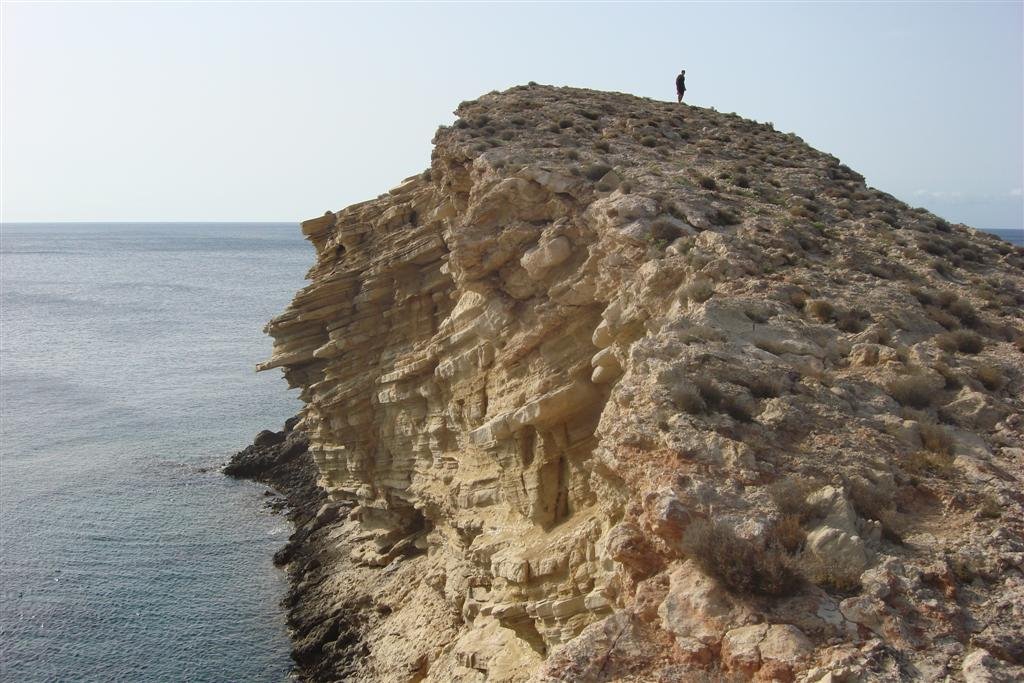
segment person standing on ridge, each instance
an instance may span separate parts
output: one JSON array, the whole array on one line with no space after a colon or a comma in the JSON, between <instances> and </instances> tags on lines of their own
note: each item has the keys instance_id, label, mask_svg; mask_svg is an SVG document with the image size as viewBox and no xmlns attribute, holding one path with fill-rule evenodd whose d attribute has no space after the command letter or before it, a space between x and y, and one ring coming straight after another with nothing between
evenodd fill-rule
<instances>
[{"instance_id":1,"label":"person standing on ridge","mask_svg":"<svg viewBox=\"0 0 1024 683\"><path fill-rule=\"evenodd\" d=\"M686 89L685 86L685 70L681 70L680 74L676 78L677 102L681 103Z\"/></svg>"}]
</instances>

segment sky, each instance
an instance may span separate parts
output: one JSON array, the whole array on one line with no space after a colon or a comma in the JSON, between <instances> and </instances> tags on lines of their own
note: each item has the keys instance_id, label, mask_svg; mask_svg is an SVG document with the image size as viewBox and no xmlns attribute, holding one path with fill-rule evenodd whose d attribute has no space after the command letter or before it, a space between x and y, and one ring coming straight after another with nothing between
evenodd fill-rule
<instances>
[{"instance_id":1,"label":"sky","mask_svg":"<svg viewBox=\"0 0 1024 683\"><path fill-rule=\"evenodd\" d=\"M431 139L438 125L450 124L458 102L531 81L617 91L674 101L674 76L686 68L689 103L772 123L865 174L868 184L955 221L983 228L1022 228L1024 171L1024 2L923 3L377 3L46 3L2 1L0 216L1 221L297 221L376 196L429 166Z\"/></svg>"}]
</instances>

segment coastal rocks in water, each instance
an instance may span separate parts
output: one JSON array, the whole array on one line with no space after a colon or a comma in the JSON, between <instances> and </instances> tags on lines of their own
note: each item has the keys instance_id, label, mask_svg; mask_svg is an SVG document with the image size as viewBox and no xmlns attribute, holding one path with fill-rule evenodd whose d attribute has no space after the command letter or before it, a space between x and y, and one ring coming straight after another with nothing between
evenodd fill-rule
<instances>
[{"instance_id":1,"label":"coastal rocks in water","mask_svg":"<svg viewBox=\"0 0 1024 683\"><path fill-rule=\"evenodd\" d=\"M1024 255L1003 241L905 205L794 135L730 114L611 93L530 85L460 104L456 123L437 132L430 169L374 199L302 223L318 257L290 307L267 325L275 350L261 369L279 368L304 401L302 436L263 435L236 471L259 471L267 462L312 457L322 493L297 524L298 543L281 558L293 573L293 617L300 673L312 679L451 681L602 680L941 680L1013 672L1024 616L1001 597L1021 582L1024 358Z\"/></svg>"}]
</instances>

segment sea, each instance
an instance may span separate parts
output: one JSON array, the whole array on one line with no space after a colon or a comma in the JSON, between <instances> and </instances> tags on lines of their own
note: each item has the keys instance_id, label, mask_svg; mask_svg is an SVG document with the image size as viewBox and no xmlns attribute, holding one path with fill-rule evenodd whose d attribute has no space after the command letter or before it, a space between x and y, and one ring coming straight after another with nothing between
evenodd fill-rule
<instances>
[{"instance_id":1,"label":"sea","mask_svg":"<svg viewBox=\"0 0 1024 683\"><path fill-rule=\"evenodd\" d=\"M270 355L271 341L260 332L266 321L286 307L314 257L295 224L44 224L0 226L0 681L231 681L286 681L290 669L289 642L281 603L287 579L270 561L290 532L286 519L269 511L264 487L225 478L218 468L263 428L279 428L300 406L277 371L256 375L253 366ZM1024 231L993 231L1017 245L1024 244Z\"/></svg>"},{"instance_id":2,"label":"sea","mask_svg":"<svg viewBox=\"0 0 1024 683\"><path fill-rule=\"evenodd\" d=\"M289 676L290 647L281 600L287 589L286 577L270 560L290 534L287 519L267 509L265 487L224 477L218 468L264 428L279 429L301 406L277 370L256 375L254 365L269 356L272 342L260 331L301 286L315 255L296 224L6 224L0 227L0 681L284 681Z\"/></svg>"}]
</instances>

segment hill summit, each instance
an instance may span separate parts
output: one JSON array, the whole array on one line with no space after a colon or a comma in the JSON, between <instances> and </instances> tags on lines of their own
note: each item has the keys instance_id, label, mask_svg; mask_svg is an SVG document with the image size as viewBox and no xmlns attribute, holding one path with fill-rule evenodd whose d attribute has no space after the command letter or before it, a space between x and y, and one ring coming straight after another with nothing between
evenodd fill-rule
<instances>
[{"instance_id":1,"label":"hill summit","mask_svg":"<svg viewBox=\"0 0 1024 683\"><path fill-rule=\"evenodd\" d=\"M307 678L386 681L1017 680L1024 676L1024 525L1022 519L1024 456L1024 254L996 237L939 218L866 186L861 175L791 135L735 115L619 94L530 84L459 105L455 124L437 131L430 169L381 196L301 224L318 253L307 285L267 328L276 345L263 370L280 366L305 403L301 421L328 503L299 530L289 562L295 587L289 600L299 673Z\"/></svg>"}]
</instances>

